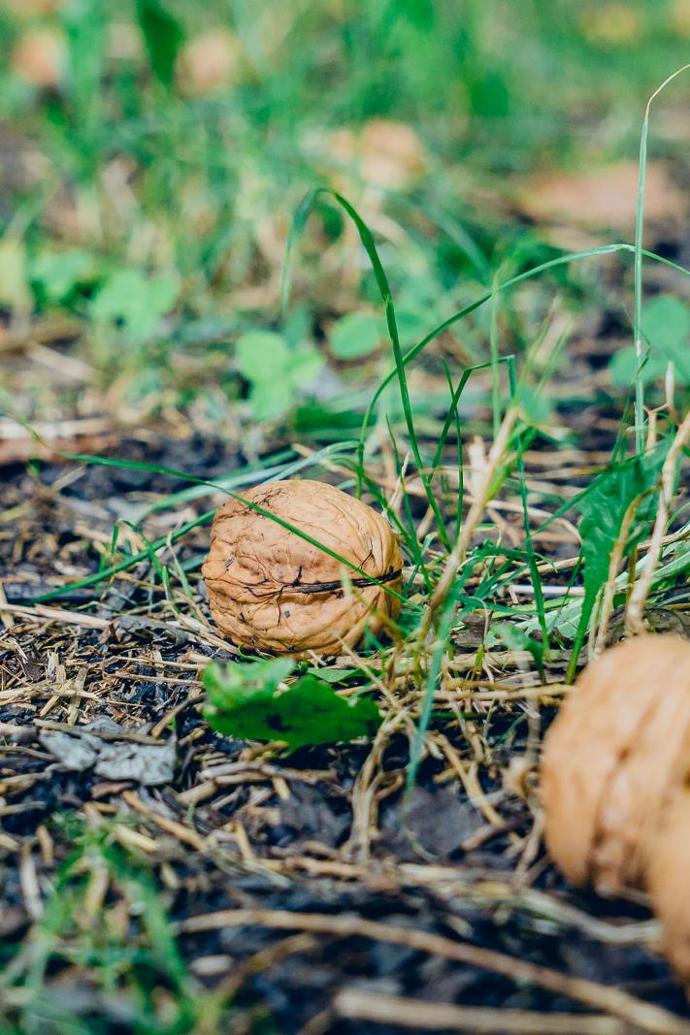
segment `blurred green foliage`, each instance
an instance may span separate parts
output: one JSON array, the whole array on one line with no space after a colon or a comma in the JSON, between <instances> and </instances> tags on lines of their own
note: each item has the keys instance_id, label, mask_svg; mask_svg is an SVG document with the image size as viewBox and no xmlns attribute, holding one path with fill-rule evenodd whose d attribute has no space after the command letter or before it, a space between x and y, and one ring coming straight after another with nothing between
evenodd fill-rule
<instances>
[{"instance_id":1,"label":"blurred green foliage","mask_svg":"<svg viewBox=\"0 0 690 1035\"><path fill-rule=\"evenodd\" d=\"M289 218L304 192L320 182L335 186L353 200L382 242L382 255L398 301L404 346L468 300L507 256L521 266L544 260L545 246L531 226L475 210L474 193L479 187L503 199L510 177L551 166L582 166L634 153L642 105L655 85L690 53L690 0L575 1L571 0L323 0L319 3L261 0L120 0L5 0L0 3L0 29L6 42L0 74L0 239L1 301L14 313L67 311L84 322L86 356L106 380L124 372L127 395L136 400L150 385L186 394L204 384L208 321L221 320L228 346L245 333L277 324L280 270ZM288 357L312 374L314 348L327 336L327 357L353 366L341 376L356 382L359 364L388 364L379 336L372 279L361 259L350 227L325 204L313 217L303 246L295 289L308 314L306 340ZM243 354L227 367L236 378L213 378L212 394L247 397L258 419L283 417L296 398L293 373L268 401L267 388ZM480 313L456 340L457 358L463 362L485 359L486 319ZM657 132L655 147L676 155L686 143L675 124ZM139 377L143 362L160 366L154 381ZM679 80L673 97L688 97L688 84Z\"/></svg>"}]
</instances>

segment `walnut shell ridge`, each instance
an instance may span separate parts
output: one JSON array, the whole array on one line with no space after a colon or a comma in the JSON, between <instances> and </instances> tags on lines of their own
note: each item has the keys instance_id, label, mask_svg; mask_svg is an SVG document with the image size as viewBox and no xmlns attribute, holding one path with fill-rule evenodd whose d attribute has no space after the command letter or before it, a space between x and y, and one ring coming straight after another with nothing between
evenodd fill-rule
<instances>
[{"instance_id":1,"label":"walnut shell ridge","mask_svg":"<svg viewBox=\"0 0 690 1035\"><path fill-rule=\"evenodd\" d=\"M368 505L325 483L304 479L268 483L242 493L243 499L277 516L358 567L365 575L383 581L384 587L368 580L349 568L346 573L353 590L343 588L344 565L293 532L236 499L230 499L217 511L212 526L210 550L202 569L213 618L224 634L236 645L254 651L302 656L311 650L324 655L339 655L343 645L355 646L368 626L375 634L383 628L385 616L397 617L400 602L387 588L400 592L402 560L396 537L385 519Z\"/></svg>"},{"instance_id":2,"label":"walnut shell ridge","mask_svg":"<svg viewBox=\"0 0 690 1035\"><path fill-rule=\"evenodd\" d=\"M644 886L656 849L656 840L667 805L685 779L690 768L690 643L672 636L644 635L614 646L586 668L546 735L541 768L541 798L544 809L546 845L557 866L576 884L592 883L599 892L612 894L626 887Z\"/></svg>"}]
</instances>

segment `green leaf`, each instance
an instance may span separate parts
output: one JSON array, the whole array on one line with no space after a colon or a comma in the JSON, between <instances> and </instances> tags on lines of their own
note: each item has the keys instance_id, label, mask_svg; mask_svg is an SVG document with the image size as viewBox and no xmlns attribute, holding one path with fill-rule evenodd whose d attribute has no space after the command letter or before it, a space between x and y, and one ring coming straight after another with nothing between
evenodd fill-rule
<instances>
[{"instance_id":1,"label":"green leaf","mask_svg":"<svg viewBox=\"0 0 690 1035\"><path fill-rule=\"evenodd\" d=\"M582 542L581 551L584 563L584 583L586 593L595 595L607 579L611 553L619 535L625 514L631 504L653 488L657 484L666 451L658 449L650 455L634 458L612 468L599 478L592 491L583 497L579 505L581 516L578 528ZM647 505L638 509L628 548L652 511L654 501L650 500Z\"/></svg>"},{"instance_id":2,"label":"green leaf","mask_svg":"<svg viewBox=\"0 0 690 1035\"><path fill-rule=\"evenodd\" d=\"M42 295L48 302L63 303L78 285L91 282L96 279L94 256L87 251L75 248L62 251L41 251L32 261L30 267L30 280L39 288Z\"/></svg>"},{"instance_id":3,"label":"green leaf","mask_svg":"<svg viewBox=\"0 0 690 1035\"><path fill-rule=\"evenodd\" d=\"M238 371L250 384L250 401L255 418L260 421L276 420L289 412L293 405L297 388L312 381L323 365L323 358L316 350L308 346L292 349L281 335L274 332L257 330L246 333L238 339L235 349L235 359Z\"/></svg>"},{"instance_id":4,"label":"green leaf","mask_svg":"<svg viewBox=\"0 0 690 1035\"><path fill-rule=\"evenodd\" d=\"M260 422L274 421L286 415L291 409L294 398L293 387L284 374L273 381L267 380L258 381L252 386L249 397L254 418Z\"/></svg>"},{"instance_id":5,"label":"green leaf","mask_svg":"<svg viewBox=\"0 0 690 1035\"><path fill-rule=\"evenodd\" d=\"M170 88L174 81L176 59L185 34L181 24L177 19L160 0L136 0L137 21L141 30L150 66L155 76L164 87Z\"/></svg>"},{"instance_id":6,"label":"green leaf","mask_svg":"<svg viewBox=\"0 0 690 1035\"><path fill-rule=\"evenodd\" d=\"M633 346L627 346L614 354L610 363L609 368L613 384L617 387L625 389L630 387L637 375L637 357ZM661 380L664 376L668 361L660 354L648 354L643 364L640 375L645 386Z\"/></svg>"},{"instance_id":7,"label":"green leaf","mask_svg":"<svg viewBox=\"0 0 690 1035\"><path fill-rule=\"evenodd\" d=\"M65 129L72 137L72 143L86 167L94 173L93 162L97 161L96 138L102 131L103 75L108 35L108 21L102 0L73 0L61 6L61 19L66 30L68 49L68 88L73 111L69 129Z\"/></svg>"},{"instance_id":8,"label":"green leaf","mask_svg":"<svg viewBox=\"0 0 690 1035\"><path fill-rule=\"evenodd\" d=\"M107 279L95 296L91 304L91 316L96 320L123 323L131 340L140 342L150 338L157 328L162 318L174 305L179 293L179 282L176 276L165 275L149 278L139 270L118 270Z\"/></svg>"},{"instance_id":9,"label":"green leaf","mask_svg":"<svg viewBox=\"0 0 690 1035\"><path fill-rule=\"evenodd\" d=\"M674 353L682 343L687 345L690 335L690 309L684 301L672 295L661 294L654 297L645 305L642 318L642 333L652 348L658 349L668 354Z\"/></svg>"},{"instance_id":10,"label":"green leaf","mask_svg":"<svg viewBox=\"0 0 690 1035\"><path fill-rule=\"evenodd\" d=\"M246 333L238 339L235 349L236 364L241 375L250 382L274 381L277 377L283 377L289 364L290 350L284 338L275 332L257 330Z\"/></svg>"},{"instance_id":11,"label":"green leaf","mask_svg":"<svg viewBox=\"0 0 690 1035\"><path fill-rule=\"evenodd\" d=\"M648 353L641 374L644 384L650 384L663 378L669 362L674 362L678 382L685 385L690 384L690 307L682 300L672 295L662 294L652 298L644 307L641 327L644 338L648 345ZM636 376L637 362L634 348L628 347L615 354L610 367L614 384L627 388Z\"/></svg>"},{"instance_id":12,"label":"green leaf","mask_svg":"<svg viewBox=\"0 0 690 1035\"><path fill-rule=\"evenodd\" d=\"M380 344L382 340L382 330L380 320L372 315L361 313L352 313L343 317L335 323L330 336L330 350L337 359L350 360L360 358L371 354Z\"/></svg>"},{"instance_id":13,"label":"green leaf","mask_svg":"<svg viewBox=\"0 0 690 1035\"><path fill-rule=\"evenodd\" d=\"M302 746L349 741L362 737L372 737L382 720L375 702L367 697L345 699L339 696L326 682L312 674L303 675L288 687L280 684L294 669L295 661L280 658L271 660L245 663L233 662L223 666L212 662L202 674L202 682L207 692L207 702L204 712L205 718L216 731L232 737L266 741L284 741L294 749Z\"/></svg>"},{"instance_id":14,"label":"green leaf","mask_svg":"<svg viewBox=\"0 0 690 1035\"><path fill-rule=\"evenodd\" d=\"M335 685L346 682L353 677L363 675L362 669L356 668L308 668L307 673L315 676L325 682Z\"/></svg>"},{"instance_id":15,"label":"green leaf","mask_svg":"<svg viewBox=\"0 0 690 1035\"><path fill-rule=\"evenodd\" d=\"M518 387L516 394L515 403L519 406L523 419L529 426L537 428L548 426L553 414L553 410L549 400L541 393L527 385L523 384Z\"/></svg>"},{"instance_id":16,"label":"green leaf","mask_svg":"<svg viewBox=\"0 0 690 1035\"><path fill-rule=\"evenodd\" d=\"M30 295L28 287L26 249L23 240L7 235L0 240L0 302L16 311L27 310L30 306Z\"/></svg>"},{"instance_id":17,"label":"green leaf","mask_svg":"<svg viewBox=\"0 0 690 1035\"><path fill-rule=\"evenodd\" d=\"M317 350L309 347L303 347L291 354L288 371L288 375L292 385L296 387L309 386L322 368L324 363L323 357Z\"/></svg>"},{"instance_id":18,"label":"green leaf","mask_svg":"<svg viewBox=\"0 0 690 1035\"><path fill-rule=\"evenodd\" d=\"M543 674L545 647L544 642L537 639L521 628L512 625L507 622L502 622L491 629L491 643L495 640L504 644L509 650L518 651L526 651L530 653L540 674Z\"/></svg>"},{"instance_id":19,"label":"green leaf","mask_svg":"<svg viewBox=\"0 0 690 1035\"><path fill-rule=\"evenodd\" d=\"M634 501L646 496L637 509L626 544L625 553L642 537L653 517L660 474L669 443L662 443L654 452L627 460L610 468L599 477L593 487L578 503L581 516L578 528L582 543L581 552L584 567L583 578L585 593L569 672L574 671L578 656L599 592L607 580L612 551L621 531L624 518L628 509Z\"/></svg>"}]
</instances>

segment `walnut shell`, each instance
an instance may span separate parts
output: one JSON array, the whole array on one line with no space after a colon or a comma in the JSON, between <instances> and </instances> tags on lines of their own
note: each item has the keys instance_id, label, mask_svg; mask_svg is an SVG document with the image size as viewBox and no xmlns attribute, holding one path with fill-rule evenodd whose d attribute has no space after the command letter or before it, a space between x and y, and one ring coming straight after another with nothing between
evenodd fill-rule
<instances>
[{"instance_id":1,"label":"walnut shell","mask_svg":"<svg viewBox=\"0 0 690 1035\"><path fill-rule=\"evenodd\" d=\"M385 589L400 590L402 561L397 541L385 519L364 503L327 484L309 480L290 480L261 485L243 493L244 499L268 510L375 578L382 580L387 588L366 581L353 570L347 570L353 592L343 588L343 565L324 551L237 500L229 500L218 511L213 521L210 551L201 570L208 589L211 612L217 624L233 643L249 649L300 656L312 650L325 655L340 654L343 644L354 646L361 638L366 627L377 633L383 628L382 616L397 616L400 601Z\"/></svg>"},{"instance_id":2,"label":"walnut shell","mask_svg":"<svg viewBox=\"0 0 690 1035\"><path fill-rule=\"evenodd\" d=\"M654 846L654 840L665 805L683 780L688 766L688 739L690 735L690 644L676 637L644 635L615 646L586 668L571 696L567 699L545 738L541 770L541 796L545 814L545 831L548 850L561 870L576 884L591 882L601 894L643 884Z\"/></svg>"},{"instance_id":3,"label":"walnut shell","mask_svg":"<svg viewBox=\"0 0 690 1035\"><path fill-rule=\"evenodd\" d=\"M686 984L690 984L690 789L687 785L674 796L665 809L660 831L655 841L650 859L647 884L652 897L654 909L662 924L662 947L679 976Z\"/></svg>"}]
</instances>

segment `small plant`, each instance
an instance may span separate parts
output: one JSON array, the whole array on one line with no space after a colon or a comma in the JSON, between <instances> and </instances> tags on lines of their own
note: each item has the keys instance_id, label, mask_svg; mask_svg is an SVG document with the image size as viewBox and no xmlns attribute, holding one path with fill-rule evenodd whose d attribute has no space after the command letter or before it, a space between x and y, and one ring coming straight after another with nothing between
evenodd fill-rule
<instances>
[{"instance_id":1,"label":"small plant","mask_svg":"<svg viewBox=\"0 0 690 1035\"><path fill-rule=\"evenodd\" d=\"M381 718L376 704L369 697L344 698L338 695L328 683L312 673L304 674L288 686L284 681L295 672L296 662L286 658L250 662L231 662L223 666L213 662L205 669L202 680L207 693L207 704L203 713L211 726L219 732L232 737L285 742L293 749L303 746L348 741L363 737L371 738L380 724Z\"/></svg>"},{"instance_id":2,"label":"small plant","mask_svg":"<svg viewBox=\"0 0 690 1035\"><path fill-rule=\"evenodd\" d=\"M102 326L119 329L126 343L130 345L139 345L150 339L159 326L163 318L175 305L179 292L179 281L176 276L163 274L151 277L136 269L118 269L111 274L101 286L90 304L89 313L94 321Z\"/></svg>"},{"instance_id":3,"label":"small plant","mask_svg":"<svg viewBox=\"0 0 690 1035\"><path fill-rule=\"evenodd\" d=\"M661 294L653 298L643 307L642 320L642 335L648 347L639 371L634 346L626 347L615 354L611 364L611 375L615 385L626 388L639 376L645 385L662 382L670 363L675 370L675 381L686 388L690 383L690 305L673 295Z\"/></svg>"},{"instance_id":4,"label":"small plant","mask_svg":"<svg viewBox=\"0 0 690 1035\"><path fill-rule=\"evenodd\" d=\"M275 421L285 416L292 408L300 389L312 382L323 366L323 357L312 347L307 345L291 346L283 336L272 332L257 330L243 335L236 343L235 358L237 369L250 386L249 400L254 418L260 422Z\"/></svg>"}]
</instances>

